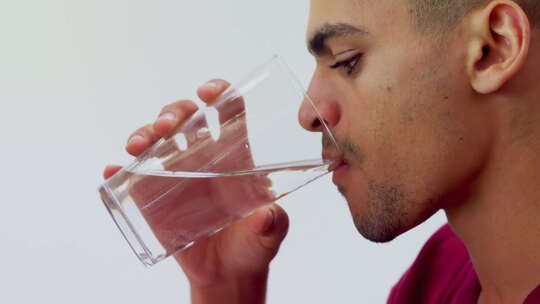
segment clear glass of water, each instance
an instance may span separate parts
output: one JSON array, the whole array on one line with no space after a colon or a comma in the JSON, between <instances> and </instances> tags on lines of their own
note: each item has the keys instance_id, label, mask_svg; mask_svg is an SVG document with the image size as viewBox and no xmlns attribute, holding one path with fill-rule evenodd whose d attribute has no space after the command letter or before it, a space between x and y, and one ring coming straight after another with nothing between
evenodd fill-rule
<instances>
[{"instance_id":1,"label":"clear glass of water","mask_svg":"<svg viewBox=\"0 0 540 304\"><path fill-rule=\"evenodd\" d=\"M198 111L174 132L173 136L161 140L144 152L132 163L104 182L99 188L101 198L124 237L141 262L147 266L151 266L180 250L187 248L199 239L214 234L236 220L247 216L257 208L271 203L328 173L332 161L323 157L322 132L309 132L303 129L298 120L298 112L302 104L302 111L312 111L313 117L319 117L325 135L332 146L326 149L337 151L337 145L330 130L290 70L279 56L275 56L270 60L255 70L244 80L226 90L216 102Z\"/></svg>"}]
</instances>

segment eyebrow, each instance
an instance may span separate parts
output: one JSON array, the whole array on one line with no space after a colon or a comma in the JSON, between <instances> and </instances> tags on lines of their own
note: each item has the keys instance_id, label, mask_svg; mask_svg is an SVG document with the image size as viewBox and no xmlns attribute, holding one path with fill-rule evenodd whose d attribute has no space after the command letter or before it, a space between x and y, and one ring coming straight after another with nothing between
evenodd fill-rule
<instances>
[{"instance_id":1,"label":"eyebrow","mask_svg":"<svg viewBox=\"0 0 540 304\"><path fill-rule=\"evenodd\" d=\"M330 38L334 38L347 36L355 34L359 34L366 35L370 33L366 30L349 24L343 23L329 24L327 23L318 29L308 43L308 49L310 53L320 56L324 51L326 47L326 43Z\"/></svg>"}]
</instances>

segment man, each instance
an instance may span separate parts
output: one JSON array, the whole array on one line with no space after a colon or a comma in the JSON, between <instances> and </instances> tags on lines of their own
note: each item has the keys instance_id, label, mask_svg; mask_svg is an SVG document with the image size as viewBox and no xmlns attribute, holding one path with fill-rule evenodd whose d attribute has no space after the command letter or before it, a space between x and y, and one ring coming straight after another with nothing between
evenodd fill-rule
<instances>
[{"instance_id":1,"label":"man","mask_svg":"<svg viewBox=\"0 0 540 304\"><path fill-rule=\"evenodd\" d=\"M540 303L540 188L536 185L540 177L540 48L537 27L540 23L540 0L312 0L308 34L310 52L316 57L317 65L308 93L315 99L322 116L334 132L344 152L325 151L341 160L341 165L334 173L334 181L348 202L356 228L367 239L377 242L386 242L420 224L441 208L446 212L449 223L435 234L422 250L417 260L391 292L388 303ZM175 256L191 282L192 303L264 303L268 267L287 231L288 219L281 207L274 205L260 211ZM160 137L168 134L197 109L191 101L181 101L165 107L156 122L138 130L130 138L127 147L129 153L137 155ZM211 102L229 85L225 81L213 80L199 89L198 94L204 101ZM300 108L299 121L308 131L322 132L321 123ZM107 178L120 167L110 166L104 171Z\"/></svg>"}]
</instances>

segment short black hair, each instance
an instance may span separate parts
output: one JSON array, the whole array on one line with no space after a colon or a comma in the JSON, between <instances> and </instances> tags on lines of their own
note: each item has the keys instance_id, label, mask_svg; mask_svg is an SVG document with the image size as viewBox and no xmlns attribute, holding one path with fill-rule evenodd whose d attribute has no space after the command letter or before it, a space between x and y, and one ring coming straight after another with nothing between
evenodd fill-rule
<instances>
[{"instance_id":1,"label":"short black hair","mask_svg":"<svg viewBox=\"0 0 540 304\"><path fill-rule=\"evenodd\" d=\"M444 32L451 28L464 16L474 9L489 3L489 0L406 0L410 2L411 7L410 11L413 21L420 29L429 31ZM538 26L540 22L540 0L512 0L516 3L521 6L529 18L532 27Z\"/></svg>"}]
</instances>

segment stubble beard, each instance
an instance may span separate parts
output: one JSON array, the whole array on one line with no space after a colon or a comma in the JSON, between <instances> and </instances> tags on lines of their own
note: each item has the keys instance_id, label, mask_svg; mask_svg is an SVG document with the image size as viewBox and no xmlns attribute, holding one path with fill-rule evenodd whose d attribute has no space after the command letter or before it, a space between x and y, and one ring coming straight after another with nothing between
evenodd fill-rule
<instances>
[{"instance_id":1,"label":"stubble beard","mask_svg":"<svg viewBox=\"0 0 540 304\"><path fill-rule=\"evenodd\" d=\"M407 213L405 209L407 200L403 185L384 183L373 181L368 182L368 198L365 204L365 211L361 214L355 213L354 208L351 208L353 204L359 204L363 202L349 202L349 207L357 230L364 238L377 243L383 243L391 241L403 232L404 222L407 217ZM338 142L340 147L349 160L353 160L353 166L357 168L361 168L364 158L360 148L349 139L345 139ZM339 192L348 200L345 187L338 186Z\"/></svg>"},{"instance_id":2,"label":"stubble beard","mask_svg":"<svg viewBox=\"0 0 540 304\"><path fill-rule=\"evenodd\" d=\"M407 200L403 190L403 186L399 185L390 185L373 182L369 182L368 187L368 198L365 204L365 208L362 214L355 213L350 207L355 226L359 233L365 238L373 242L380 243L384 243L392 241L403 232L404 226L404 222L407 217L407 213L403 205ZM339 190L344 194L344 189Z\"/></svg>"}]
</instances>

